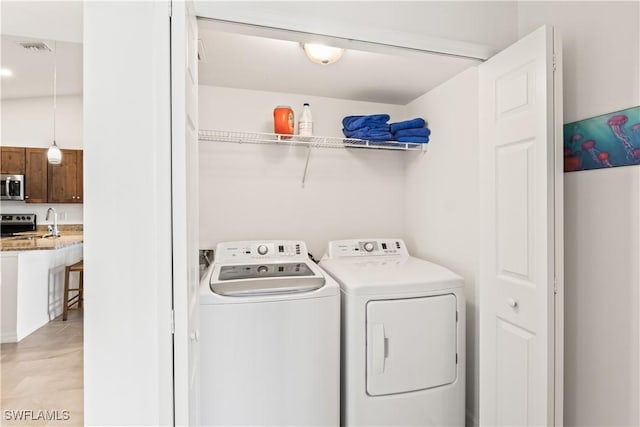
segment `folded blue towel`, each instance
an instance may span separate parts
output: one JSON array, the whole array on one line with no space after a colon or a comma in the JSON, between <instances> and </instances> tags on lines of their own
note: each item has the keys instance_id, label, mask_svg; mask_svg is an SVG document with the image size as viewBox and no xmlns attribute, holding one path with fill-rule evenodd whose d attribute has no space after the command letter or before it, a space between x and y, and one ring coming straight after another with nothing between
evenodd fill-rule
<instances>
[{"instance_id":1,"label":"folded blue towel","mask_svg":"<svg viewBox=\"0 0 640 427\"><path fill-rule=\"evenodd\" d=\"M349 138L354 138L366 140L383 141L388 141L393 139L393 135L388 131L388 127L371 128L368 127L364 128L351 131L344 129L343 130L344 135Z\"/></svg>"},{"instance_id":2,"label":"folded blue towel","mask_svg":"<svg viewBox=\"0 0 640 427\"><path fill-rule=\"evenodd\" d=\"M344 128L350 131L365 127L375 127L388 126L387 122L391 117L387 114L374 114L376 115L360 116L348 116L343 119L342 123Z\"/></svg>"},{"instance_id":3,"label":"folded blue towel","mask_svg":"<svg viewBox=\"0 0 640 427\"><path fill-rule=\"evenodd\" d=\"M390 129L393 134L399 130L414 128L421 128L425 126L426 122L421 118L416 118L409 120L390 124Z\"/></svg>"},{"instance_id":4,"label":"folded blue towel","mask_svg":"<svg viewBox=\"0 0 640 427\"><path fill-rule=\"evenodd\" d=\"M354 133L362 134L369 133L373 134L380 133L388 133L390 134L388 126L368 126L352 130L344 128L342 130L345 136L349 136Z\"/></svg>"},{"instance_id":5,"label":"folded blue towel","mask_svg":"<svg viewBox=\"0 0 640 427\"><path fill-rule=\"evenodd\" d=\"M402 137L398 137L397 140L399 142L420 143L425 144L429 142L429 138L427 137L413 136L406 136Z\"/></svg>"},{"instance_id":6,"label":"folded blue towel","mask_svg":"<svg viewBox=\"0 0 640 427\"><path fill-rule=\"evenodd\" d=\"M398 137L415 136L428 137L431 133L429 128L413 128L409 129L406 129L400 130L394 133L394 137Z\"/></svg>"}]
</instances>

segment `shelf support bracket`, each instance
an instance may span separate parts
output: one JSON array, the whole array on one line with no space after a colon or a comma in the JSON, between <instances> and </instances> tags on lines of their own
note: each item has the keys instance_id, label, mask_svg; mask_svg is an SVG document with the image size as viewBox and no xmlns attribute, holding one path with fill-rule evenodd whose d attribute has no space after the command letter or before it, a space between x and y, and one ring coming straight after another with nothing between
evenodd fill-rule
<instances>
[{"instance_id":1,"label":"shelf support bracket","mask_svg":"<svg viewBox=\"0 0 640 427\"><path fill-rule=\"evenodd\" d=\"M308 150L305 164L303 174L301 184L303 189L305 187L305 183L307 174L309 161L311 153L312 148L311 143L308 147Z\"/></svg>"}]
</instances>

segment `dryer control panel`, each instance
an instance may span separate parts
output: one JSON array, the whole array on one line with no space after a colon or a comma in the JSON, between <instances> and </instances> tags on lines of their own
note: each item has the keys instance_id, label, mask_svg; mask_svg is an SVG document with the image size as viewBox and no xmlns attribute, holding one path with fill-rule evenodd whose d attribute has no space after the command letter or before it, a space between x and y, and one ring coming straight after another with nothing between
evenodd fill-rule
<instances>
[{"instance_id":1,"label":"dryer control panel","mask_svg":"<svg viewBox=\"0 0 640 427\"><path fill-rule=\"evenodd\" d=\"M216 246L214 263L236 263L259 260L266 261L299 260L304 261L308 259L307 249L305 243L301 241L297 241L266 240L264 241L241 241L220 243Z\"/></svg>"},{"instance_id":2,"label":"dryer control panel","mask_svg":"<svg viewBox=\"0 0 640 427\"><path fill-rule=\"evenodd\" d=\"M341 240L329 242L325 257L332 259L347 257L360 257L383 256L389 256L391 255L400 257L409 255L403 240L401 239L353 239L349 240Z\"/></svg>"}]
</instances>

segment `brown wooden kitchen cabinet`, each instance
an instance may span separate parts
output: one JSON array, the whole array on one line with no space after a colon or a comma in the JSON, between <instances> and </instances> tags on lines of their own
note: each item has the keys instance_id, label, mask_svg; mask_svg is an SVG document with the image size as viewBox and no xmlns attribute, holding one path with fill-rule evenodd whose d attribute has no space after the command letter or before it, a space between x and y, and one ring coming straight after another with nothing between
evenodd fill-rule
<instances>
[{"instance_id":1,"label":"brown wooden kitchen cabinet","mask_svg":"<svg viewBox=\"0 0 640 427\"><path fill-rule=\"evenodd\" d=\"M49 203L82 203L83 197L83 154L82 150L72 150L62 149L62 162L57 165L48 164L48 196L47 198Z\"/></svg>"},{"instance_id":2,"label":"brown wooden kitchen cabinet","mask_svg":"<svg viewBox=\"0 0 640 427\"><path fill-rule=\"evenodd\" d=\"M43 148L25 148L25 201L28 203L47 203L48 174L47 155L47 149Z\"/></svg>"},{"instance_id":3,"label":"brown wooden kitchen cabinet","mask_svg":"<svg viewBox=\"0 0 640 427\"><path fill-rule=\"evenodd\" d=\"M25 158L25 147L0 147L0 173L5 174L17 174L21 175L25 174L26 169Z\"/></svg>"}]
</instances>

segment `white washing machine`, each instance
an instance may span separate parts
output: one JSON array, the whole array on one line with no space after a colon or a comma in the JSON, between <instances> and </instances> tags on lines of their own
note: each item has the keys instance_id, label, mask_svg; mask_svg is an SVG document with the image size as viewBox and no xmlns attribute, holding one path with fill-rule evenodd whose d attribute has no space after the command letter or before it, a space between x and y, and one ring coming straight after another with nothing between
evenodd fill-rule
<instances>
[{"instance_id":1,"label":"white washing machine","mask_svg":"<svg viewBox=\"0 0 640 427\"><path fill-rule=\"evenodd\" d=\"M410 256L403 241L399 239L359 239L330 242L326 253L319 265L340 284L342 296L342 322L341 425L346 426L382 425L387 426L465 426L465 303L462 278L444 267Z\"/></svg>"},{"instance_id":2,"label":"white washing machine","mask_svg":"<svg viewBox=\"0 0 640 427\"><path fill-rule=\"evenodd\" d=\"M200 282L201 355L200 424L207 426L249 425L298 426L337 426L339 422L340 292L337 283L310 260L303 241L244 241L217 244L214 261Z\"/></svg>"}]
</instances>

